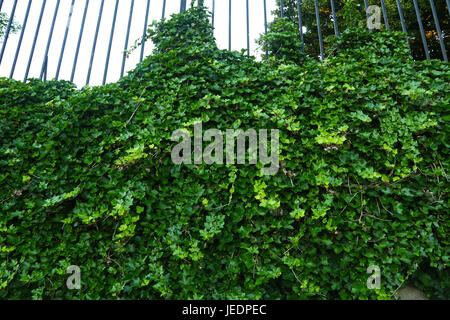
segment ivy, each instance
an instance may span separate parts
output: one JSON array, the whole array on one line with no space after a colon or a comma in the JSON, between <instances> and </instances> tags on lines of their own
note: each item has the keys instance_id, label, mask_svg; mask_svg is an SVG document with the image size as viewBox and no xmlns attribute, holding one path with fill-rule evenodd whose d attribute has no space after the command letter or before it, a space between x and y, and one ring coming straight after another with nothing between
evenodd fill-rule
<instances>
[{"instance_id":1,"label":"ivy","mask_svg":"<svg viewBox=\"0 0 450 320\"><path fill-rule=\"evenodd\" d=\"M271 56L267 61L259 62L245 54L217 49L207 13L203 7L195 7L151 26L149 34L156 46L154 52L118 83L79 89L67 82L33 80L27 83L0 78L0 297L10 299L334 299L388 299L408 277L423 285L430 296L448 298L448 206L449 138L448 115L450 94L448 62L411 60L402 32L347 30L336 40L332 53L321 63L305 56L290 55L288 50L298 51L289 25L281 32L282 42L272 33L266 39ZM192 132L195 121L203 120L203 129L280 129L280 169L275 176L261 176L259 165L174 165L170 157L172 132L183 127ZM81 290L68 290L66 270L71 264L81 267ZM381 267L382 289L367 289L367 268L373 264Z\"/></svg>"}]
</instances>

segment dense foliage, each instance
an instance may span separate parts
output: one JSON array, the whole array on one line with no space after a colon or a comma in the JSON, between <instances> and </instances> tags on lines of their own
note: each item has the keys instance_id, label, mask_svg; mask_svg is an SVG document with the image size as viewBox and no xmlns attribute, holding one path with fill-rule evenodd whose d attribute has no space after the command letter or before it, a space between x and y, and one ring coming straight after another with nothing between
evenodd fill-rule
<instances>
[{"instance_id":1,"label":"dense foliage","mask_svg":"<svg viewBox=\"0 0 450 320\"><path fill-rule=\"evenodd\" d=\"M413 0L384 0L390 29L398 31L402 30L397 3L400 3L404 17L405 25L409 38L411 50L414 58L422 60L426 58L420 33ZM338 29L341 31L351 27L356 20L362 26L366 26L366 18L364 1L360 0L334 0L337 17ZM306 46L305 49L311 56L319 56L319 48L314 0L301 0L302 6L302 23L306 28L304 37ZM441 49L429 0L418 0L417 2L427 41L431 58L442 59ZM332 41L335 36L331 4L330 0L318 0L319 12L322 33L325 43L326 55L328 50L328 42ZM448 55L448 49L450 46L450 25L449 12L445 1L434 1L441 29ZM298 13L297 4L298 0L284 0L284 10L286 18L298 26ZM281 15L280 4L280 0L277 0L278 7L274 12L279 18ZM380 1L368 0L366 4L381 6ZM385 29L385 21L381 11L381 20L382 28Z\"/></svg>"},{"instance_id":2,"label":"dense foliage","mask_svg":"<svg viewBox=\"0 0 450 320\"><path fill-rule=\"evenodd\" d=\"M306 299L389 298L402 283L422 270L431 270L419 278L431 296L441 298L448 294L448 207L450 66L440 61L411 61L401 33L369 32L363 29L345 32L336 44L333 55L321 63L306 57L299 64L284 57L261 62L242 54L217 49L205 10L196 7L153 26L150 32L157 49L119 83L78 89L68 82L35 80L26 84L2 78L0 84L0 298L163 299ZM169 154L176 143L170 140L173 131L183 127L191 131L194 121L203 120L203 128L280 129L280 169L275 176L261 176L260 165L174 165ZM67 268L71 265L81 266L81 290L66 289ZM381 289L371 290L366 287L367 268L373 264L381 268Z\"/></svg>"}]
</instances>

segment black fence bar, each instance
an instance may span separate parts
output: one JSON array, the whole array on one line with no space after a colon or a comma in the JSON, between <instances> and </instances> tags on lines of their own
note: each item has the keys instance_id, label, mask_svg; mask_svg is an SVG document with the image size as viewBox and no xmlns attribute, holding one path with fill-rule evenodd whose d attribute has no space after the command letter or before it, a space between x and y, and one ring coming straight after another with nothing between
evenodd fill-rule
<instances>
[{"instance_id":1,"label":"black fence bar","mask_svg":"<svg viewBox=\"0 0 450 320\"><path fill-rule=\"evenodd\" d=\"M78 41L73 64L71 76L70 81L73 82L74 77L76 69L76 67L78 59L79 52L84 31L86 18L89 6L89 0L86 0L86 2L83 15L82 22L80 29Z\"/></svg>"},{"instance_id":2,"label":"black fence bar","mask_svg":"<svg viewBox=\"0 0 450 320\"><path fill-rule=\"evenodd\" d=\"M314 0L315 9L317 25L318 36L319 40L320 50L320 54L321 60L324 60L324 52L323 41L321 31L320 17L319 14L318 0Z\"/></svg>"},{"instance_id":3,"label":"black fence bar","mask_svg":"<svg viewBox=\"0 0 450 320\"><path fill-rule=\"evenodd\" d=\"M246 14L247 32L247 55L250 56L250 34L249 17L249 0L246 0Z\"/></svg>"},{"instance_id":4,"label":"black fence bar","mask_svg":"<svg viewBox=\"0 0 450 320\"><path fill-rule=\"evenodd\" d=\"M28 0L28 3L24 19L22 26L22 28L18 44L12 66L9 78L13 78L14 73L18 58L18 57L23 40L24 34L27 24L31 6L32 2L32 0Z\"/></svg>"},{"instance_id":5,"label":"black fence bar","mask_svg":"<svg viewBox=\"0 0 450 320\"><path fill-rule=\"evenodd\" d=\"M4 36L2 47L0 54L0 62L1 64L6 47L6 46L10 32L10 31L13 21L17 5L18 0L14 0L14 2L11 15L10 16L6 30Z\"/></svg>"},{"instance_id":6,"label":"black fence bar","mask_svg":"<svg viewBox=\"0 0 450 320\"><path fill-rule=\"evenodd\" d=\"M228 46L230 51L231 49L231 19L232 13L231 15L232 5L232 0L229 0L229 46Z\"/></svg>"},{"instance_id":7,"label":"black fence bar","mask_svg":"<svg viewBox=\"0 0 450 320\"><path fill-rule=\"evenodd\" d=\"M44 54L44 61L42 65L40 75L40 79L42 79L45 71L47 70L47 66L45 63L46 61L45 60L48 55L48 54L53 36L54 29L58 12L59 12L60 2L62 0L58 0L55 8L51 26L47 42L46 50Z\"/></svg>"},{"instance_id":8,"label":"black fence bar","mask_svg":"<svg viewBox=\"0 0 450 320\"><path fill-rule=\"evenodd\" d=\"M442 34L438 18L434 2L433 0L430 0L430 3L432 11L433 17L435 24L437 33L439 38L442 53L444 60L444 61L448 62L445 45L444 43Z\"/></svg>"},{"instance_id":9,"label":"black fence bar","mask_svg":"<svg viewBox=\"0 0 450 320\"><path fill-rule=\"evenodd\" d=\"M148 19L150 7L150 0L147 0L146 12L144 22L144 28L142 38L141 49L140 58L140 62L142 62L143 61L145 45L146 41L146 36L148 24Z\"/></svg>"},{"instance_id":10,"label":"black fence bar","mask_svg":"<svg viewBox=\"0 0 450 320\"><path fill-rule=\"evenodd\" d=\"M180 13L185 11L186 9L186 0L181 0L180 3Z\"/></svg>"},{"instance_id":11,"label":"black fence bar","mask_svg":"<svg viewBox=\"0 0 450 320\"><path fill-rule=\"evenodd\" d=\"M64 55L67 39L73 13L74 5L75 0L72 0L69 14L66 25L65 33L63 43L61 49L60 55L56 72L55 79L58 80L61 67L62 61Z\"/></svg>"},{"instance_id":12,"label":"black fence bar","mask_svg":"<svg viewBox=\"0 0 450 320\"><path fill-rule=\"evenodd\" d=\"M43 81L47 81L47 77L48 61L48 56L45 56L44 61L45 61L44 66L43 70L44 69Z\"/></svg>"},{"instance_id":13,"label":"black fence bar","mask_svg":"<svg viewBox=\"0 0 450 320\"><path fill-rule=\"evenodd\" d=\"M112 43L113 41L115 28L117 16L119 1L120 0L116 0L113 19L111 28L110 37L107 54L105 65L104 74L102 84L104 85L106 82L109 65L109 62L111 53Z\"/></svg>"},{"instance_id":14,"label":"black fence bar","mask_svg":"<svg viewBox=\"0 0 450 320\"><path fill-rule=\"evenodd\" d=\"M366 16L367 20L369 18L368 5L368 4L367 0L364 0L364 3Z\"/></svg>"},{"instance_id":15,"label":"black fence bar","mask_svg":"<svg viewBox=\"0 0 450 320\"><path fill-rule=\"evenodd\" d=\"M374 31L372 30L374 29L370 28L368 21L369 23L370 13L369 15L369 10L368 1L366 0L364 0L365 9L367 22L366 23L369 28L370 31Z\"/></svg>"},{"instance_id":16,"label":"black fence bar","mask_svg":"<svg viewBox=\"0 0 450 320\"><path fill-rule=\"evenodd\" d=\"M381 1L381 5L383 13L384 23L385 21L385 26L388 31L390 30L389 23L389 21L387 13L385 4L384 0L379 0Z\"/></svg>"},{"instance_id":17,"label":"black fence bar","mask_svg":"<svg viewBox=\"0 0 450 320\"><path fill-rule=\"evenodd\" d=\"M302 19L302 13L301 4L301 0L297 0L298 17L299 25L300 39L301 37L302 52L305 53L304 42L303 28Z\"/></svg>"},{"instance_id":18,"label":"black fence bar","mask_svg":"<svg viewBox=\"0 0 450 320\"><path fill-rule=\"evenodd\" d=\"M415 10L418 23L420 31L421 37L423 43L424 49L425 54L427 59L430 60L430 56L427 42L421 18L419 7L417 1L418 0L413 0Z\"/></svg>"},{"instance_id":19,"label":"black fence bar","mask_svg":"<svg viewBox=\"0 0 450 320\"><path fill-rule=\"evenodd\" d=\"M401 22L402 30L405 33L407 33L407 31L404 19L403 12L401 5L400 0L396 0L397 5L400 19ZM405 37L408 44L409 46L409 39L407 34Z\"/></svg>"},{"instance_id":20,"label":"black fence bar","mask_svg":"<svg viewBox=\"0 0 450 320\"><path fill-rule=\"evenodd\" d=\"M265 30L264 32L266 36L268 34L268 30L267 15L267 7L266 0L263 1L264 11L264 25ZM265 53L265 58L267 61L268 57L268 51L266 48Z\"/></svg>"},{"instance_id":21,"label":"black fence bar","mask_svg":"<svg viewBox=\"0 0 450 320\"><path fill-rule=\"evenodd\" d=\"M212 26L214 29L215 23L215 0L213 0L212 5Z\"/></svg>"},{"instance_id":22,"label":"black fence bar","mask_svg":"<svg viewBox=\"0 0 450 320\"><path fill-rule=\"evenodd\" d=\"M94 58L95 54L98 37L98 35L101 23L103 13L104 5L104 1L106 0L102 0L99 11L99 15L97 20L97 24L92 48L90 60L86 82L86 86L90 83L90 79L92 68Z\"/></svg>"},{"instance_id":23,"label":"black fence bar","mask_svg":"<svg viewBox=\"0 0 450 320\"><path fill-rule=\"evenodd\" d=\"M335 4L334 0L331 0L331 6L332 10L333 20L335 35L337 38L339 35L337 20L336 12L335 8Z\"/></svg>"},{"instance_id":24,"label":"black fence bar","mask_svg":"<svg viewBox=\"0 0 450 320\"><path fill-rule=\"evenodd\" d=\"M166 2L166 0L163 0L162 15L162 19L166 18L165 17Z\"/></svg>"},{"instance_id":25,"label":"black fence bar","mask_svg":"<svg viewBox=\"0 0 450 320\"><path fill-rule=\"evenodd\" d=\"M24 83L28 78L28 77L32 61L36 45L37 40L39 33L42 21L43 14L46 6L46 1L48 0L44 0L43 4L42 4L39 18L37 27L36 28L35 34L31 50L27 66L24 78Z\"/></svg>"},{"instance_id":26,"label":"black fence bar","mask_svg":"<svg viewBox=\"0 0 450 320\"><path fill-rule=\"evenodd\" d=\"M450 15L450 0L446 0L447 7L449 15Z\"/></svg>"},{"instance_id":27,"label":"black fence bar","mask_svg":"<svg viewBox=\"0 0 450 320\"><path fill-rule=\"evenodd\" d=\"M125 64L127 56L126 50L127 52L128 48L128 45L130 32L134 9L135 0L132 0L131 3L130 11L129 15L127 31L125 43L124 47L124 51L123 55L121 71L121 78L123 77L125 69Z\"/></svg>"},{"instance_id":28,"label":"black fence bar","mask_svg":"<svg viewBox=\"0 0 450 320\"><path fill-rule=\"evenodd\" d=\"M282 0L280 0L280 4L281 18L284 18L285 14L284 9L284 1Z\"/></svg>"},{"instance_id":29,"label":"black fence bar","mask_svg":"<svg viewBox=\"0 0 450 320\"><path fill-rule=\"evenodd\" d=\"M3 4L3 0L0 0L0 11L2 8Z\"/></svg>"}]
</instances>

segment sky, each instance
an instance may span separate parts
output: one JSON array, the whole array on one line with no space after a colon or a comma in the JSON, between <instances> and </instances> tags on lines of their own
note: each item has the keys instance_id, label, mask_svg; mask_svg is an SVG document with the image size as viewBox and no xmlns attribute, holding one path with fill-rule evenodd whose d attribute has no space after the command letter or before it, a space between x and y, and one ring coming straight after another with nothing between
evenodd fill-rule
<instances>
[{"instance_id":1,"label":"sky","mask_svg":"<svg viewBox=\"0 0 450 320\"><path fill-rule=\"evenodd\" d=\"M85 27L80 49L74 81L79 88L85 85L93 44L101 0L90 0ZM108 71L107 82L115 82L120 78L120 74L129 16L132 0L119 0L119 6ZM91 76L90 85L101 85L103 78L114 12L115 0L105 0L105 4L95 54ZM70 80L86 0L75 0L74 8L60 71L59 79ZM29 59L42 4L44 0L32 0L30 13L13 78L19 80L23 80ZM71 0L61 0L49 53L48 70L48 80L55 77L71 5ZM29 74L29 78L38 78L41 70L57 0L47 0L41 26L37 40ZM232 0L232 50L240 50L247 47L246 14L246 0ZM250 53L258 57L262 54L257 49L255 41L264 30L264 11L263 0L249 0L250 40ZM228 30L229 0L215 0L215 35L219 49L228 49ZM147 0L135 0L133 16L130 32L129 47L142 35L144 26ZM0 67L0 76L9 77L20 36L20 32L9 36L5 52ZM163 0L150 0L149 24L154 20L160 20L162 15ZM29 0L18 0L15 16L15 20L22 25ZM139 63L140 53L140 47L130 55L126 62L125 71L131 70ZM180 6L180 0L166 0L166 17L179 12ZM268 23L274 19L271 13L275 8L275 0L266 0ZM15 0L5 0L1 11L10 14ZM145 56L150 55L154 46L148 41L145 47ZM205 0L205 5L212 9L212 0ZM187 0L188 8L191 1Z\"/></svg>"}]
</instances>

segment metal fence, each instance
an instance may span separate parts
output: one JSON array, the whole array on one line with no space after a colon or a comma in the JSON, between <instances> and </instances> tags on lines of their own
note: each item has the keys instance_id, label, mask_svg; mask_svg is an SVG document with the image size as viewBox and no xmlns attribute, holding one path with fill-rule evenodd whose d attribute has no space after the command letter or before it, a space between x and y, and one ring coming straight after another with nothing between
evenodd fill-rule
<instances>
[{"instance_id":1,"label":"metal fence","mask_svg":"<svg viewBox=\"0 0 450 320\"><path fill-rule=\"evenodd\" d=\"M30 78L75 80L78 85L92 84L93 73L98 84L116 80L121 77L138 62L143 60L151 45L146 43L144 38L133 64L128 61L125 51L131 46L134 40L142 39L151 19L167 18L169 14L185 10L190 4L185 0L18 0L0 0L0 11L7 13L9 20L5 30L0 53L0 75L25 81ZM212 11L211 23L222 36L226 33L228 49L241 49L232 45L237 34L239 39L245 38L245 45L240 45L250 54L251 40L258 37L254 30L267 33L269 20L273 19L273 11L276 7L276 0L250 0L252 7L247 0L208 0L200 1ZM442 54L442 59L448 61L443 35L434 0L429 0L435 27ZM314 0L314 7L317 29L317 35L321 59L325 58L325 49L321 26L319 0ZM413 0L415 11L426 58L430 59L429 50L417 0ZM299 30L303 51L305 47L304 31L302 17L302 0L296 0ZM339 36L339 23L334 0L330 0L331 12L330 19L333 25L335 36ZM371 1L371 3L381 5L385 28L390 29L385 0ZM407 31L400 0L395 0L403 32ZM15 20L22 26L18 34L12 35L11 30ZM233 9L237 6L240 13L238 20L232 15ZM445 2L450 16L450 0L437 0ZM99 46L99 38L105 39L107 46ZM364 0L364 6L368 13L369 1ZM283 9L287 0L278 0ZM278 12L284 17L285 9ZM112 65L116 74L111 75ZM77 20L75 28L72 20ZM249 35L252 28L253 36Z\"/></svg>"}]
</instances>

